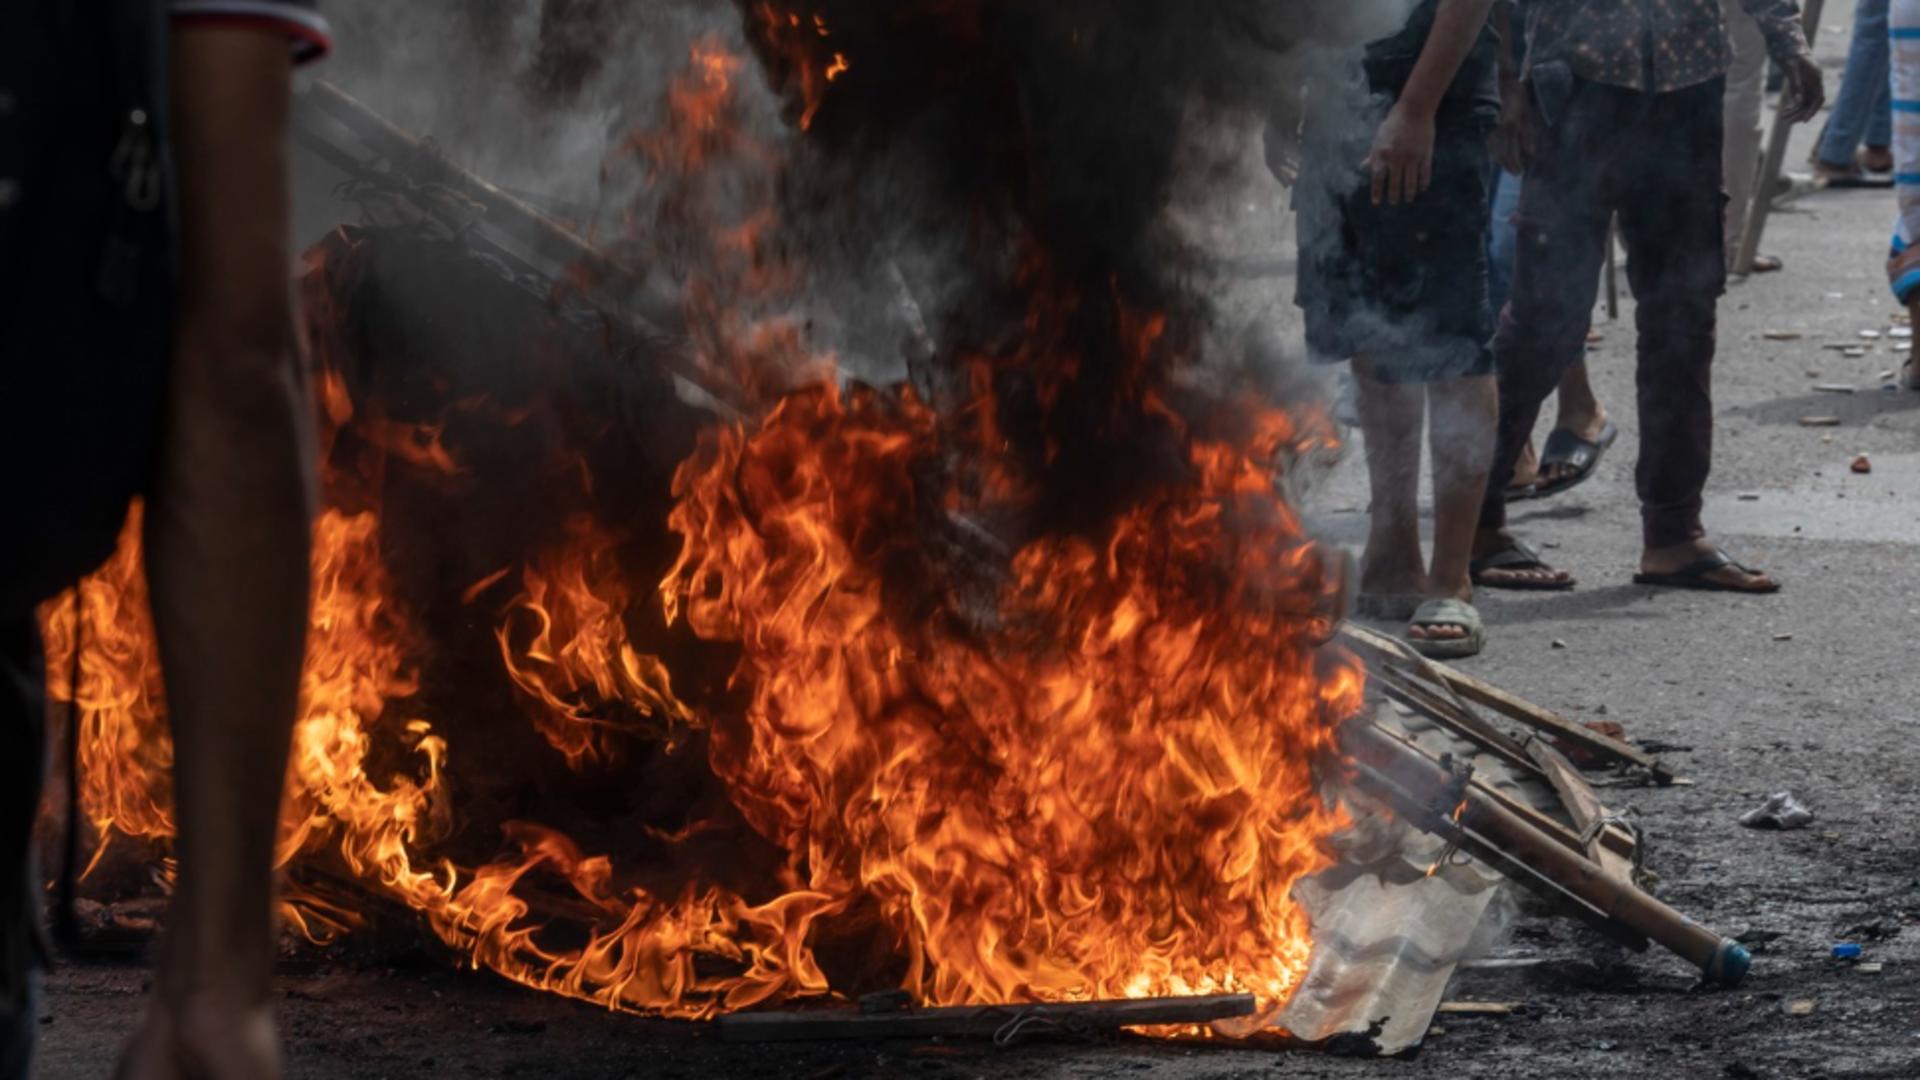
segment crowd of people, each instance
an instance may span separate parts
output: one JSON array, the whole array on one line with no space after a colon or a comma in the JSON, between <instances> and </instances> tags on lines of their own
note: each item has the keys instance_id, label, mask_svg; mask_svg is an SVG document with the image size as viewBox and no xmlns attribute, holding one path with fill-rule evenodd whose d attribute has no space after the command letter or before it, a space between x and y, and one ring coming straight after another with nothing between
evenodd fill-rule
<instances>
[{"instance_id":1,"label":"crowd of people","mask_svg":"<svg viewBox=\"0 0 1920 1080\"><path fill-rule=\"evenodd\" d=\"M1470 657L1485 648L1487 628L1473 602L1476 589L1570 590L1577 580L1508 527L1508 503L1560 494L1589 478L1619 433L1588 381L1585 358L1602 267L1617 236L1636 303L1638 446L1635 482L1644 528L1636 584L1752 594L1778 591L1780 580L1730 554L1709 535L1701 515L1712 458L1716 308L1730 275L1779 271L1781 260L1763 254L1737 266L1755 192L1769 69L1780 80L1782 119L1802 123L1821 112L1826 97L1795 0L1421 0L1398 31L1366 45L1352 92L1331 94L1305 119L1296 206L1301 257L1298 298L1315 360L1350 364L1372 488L1372 514L1358 582L1360 614L1404 622L1411 647L1438 658ZM1887 271L1895 296L1920 316L1920 0L1860 0L1847 72L1810 164L1824 184L1897 183L1900 213ZM1423 550L1418 503L1424 413L1433 489L1431 552ZM1536 455L1531 437L1545 398L1558 392L1557 421ZM1910 359L1902 380L1920 390L1920 362Z\"/></svg>"}]
</instances>

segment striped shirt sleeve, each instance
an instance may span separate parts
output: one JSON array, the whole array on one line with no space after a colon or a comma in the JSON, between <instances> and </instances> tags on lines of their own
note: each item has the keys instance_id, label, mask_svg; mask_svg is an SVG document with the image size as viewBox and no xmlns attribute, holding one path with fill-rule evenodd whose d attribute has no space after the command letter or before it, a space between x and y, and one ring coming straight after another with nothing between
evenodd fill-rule
<instances>
[{"instance_id":1,"label":"striped shirt sleeve","mask_svg":"<svg viewBox=\"0 0 1920 1080\"><path fill-rule=\"evenodd\" d=\"M285 35L291 44L296 63L320 58L330 50L332 41L328 24L317 8L317 0L169 0L170 15L177 21L232 23L257 26L265 30Z\"/></svg>"}]
</instances>

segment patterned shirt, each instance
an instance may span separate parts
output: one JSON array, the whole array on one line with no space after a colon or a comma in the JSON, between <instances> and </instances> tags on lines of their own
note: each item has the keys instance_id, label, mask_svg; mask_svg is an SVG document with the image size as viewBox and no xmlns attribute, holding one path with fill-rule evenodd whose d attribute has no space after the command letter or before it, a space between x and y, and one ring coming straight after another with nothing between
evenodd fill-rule
<instances>
[{"instance_id":1,"label":"patterned shirt","mask_svg":"<svg viewBox=\"0 0 1920 1080\"><path fill-rule=\"evenodd\" d=\"M295 60L302 62L323 56L332 46L328 24L317 9L317 0L167 0L170 12L175 21L216 22L258 26L263 30L284 35L291 44Z\"/></svg>"},{"instance_id":2,"label":"patterned shirt","mask_svg":"<svg viewBox=\"0 0 1920 1080\"><path fill-rule=\"evenodd\" d=\"M1696 85L1726 73L1730 54L1721 0L1518 0L1524 23L1528 67L1555 61L1567 62L1575 76L1588 81L1663 94ZM1774 59L1783 60L1806 46L1797 0L1723 0L1740 4L1757 21Z\"/></svg>"}]
</instances>

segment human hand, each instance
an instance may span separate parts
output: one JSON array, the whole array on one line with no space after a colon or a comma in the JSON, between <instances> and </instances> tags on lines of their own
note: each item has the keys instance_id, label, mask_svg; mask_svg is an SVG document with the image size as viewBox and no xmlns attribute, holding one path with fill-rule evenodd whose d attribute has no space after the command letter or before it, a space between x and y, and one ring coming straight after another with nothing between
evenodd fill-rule
<instances>
[{"instance_id":1,"label":"human hand","mask_svg":"<svg viewBox=\"0 0 1920 1080\"><path fill-rule=\"evenodd\" d=\"M1784 119L1791 124L1806 122L1818 114L1825 102L1824 76L1808 49L1803 48L1781 64L1785 80L1786 90L1780 107Z\"/></svg>"},{"instance_id":2,"label":"human hand","mask_svg":"<svg viewBox=\"0 0 1920 1080\"><path fill-rule=\"evenodd\" d=\"M140 1027L124 1049L115 1076L116 1080L278 1080L281 1074L278 1038L270 1005L265 1002L223 1002L212 995L195 993L176 998L157 987Z\"/></svg>"},{"instance_id":3,"label":"human hand","mask_svg":"<svg viewBox=\"0 0 1920 1080\"><path fill-rule=\"evenodd\" d=\"M1408 108L1404 102L1394 106L1377 132L1370 152L1364 163L1371 176L1371 200L1376 205L1387 202L1395 205L1412 202L1431 185L1432 163L1436 131L1432 114Z\"/></svg>"},{"instance_id":4,"label":"human hand","mask_svg":"<svg viewBox=\"0 0 1920 1080\"><path fill-rule=\"evenodd\" d=\"M1538 118L1532 106L1531 98L1525 86L1518 79L1503 79L1501 85L1502 108L1498 124L1489 138L1489 148L1502 168L1515 175L1522 175L1531 164L1537 145Z\"/></svg>"}]
</instances>

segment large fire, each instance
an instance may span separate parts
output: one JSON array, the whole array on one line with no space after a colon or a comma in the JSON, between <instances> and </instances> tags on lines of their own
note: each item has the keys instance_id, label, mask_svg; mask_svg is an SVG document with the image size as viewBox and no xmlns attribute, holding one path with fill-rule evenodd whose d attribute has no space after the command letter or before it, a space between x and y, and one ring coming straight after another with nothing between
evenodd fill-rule
<instances>
[{"instance_id":1,"label":"large fire","mask_svg":"<svg viewBox=\"0 0 1920 1080\"><path fill-rule=\"evenodd\" d=\"M557 539L455 589L458 607L493 623L491 663L543 746L580 775L620 774L646 745L718 780L733 813L779 856L759 871L680 865L671 887L579 839L578 821L486 820L505 837L491 858L457 860L447 838L472 829L458 778L515 764L462 755L463 715L422 692L423 673L444 660L396 580L379 505L329 508L316 524L312 628L278 858L297 873L283 907L310 938L351 930L356 918L307 884L342 881L402 903L471 963L528 985L625 1009L696 1018L770 1002L899 985L928 1005L1252 991L1270 1019L1301 981L1312 939L1292 886L1332 862L1325 841L1345 823L1315 775L1361 692L1358 666L1321 646L1339 585L1276 488L1281 460L1328 437L1314 421L1238 399L1206 431L1190 428L1149 384L1127 399L1177 432L1184 467L1091 527L1020 538L983 587L958 583L927 537L953 519L1002 520L1041 497L1033 474L1000 431L995 376L1039 363L1058 309L1076 302L1036 269L1024 347L975 359L971 398L944 409L903 388L868 388L833 377L829 357L792 364L801 335L774 320L718 319L718 301L791 283L757 249L759 208L708 233L735 277L688 290L707 369L733 373L744 399L766 401L756 418L712 423L674 475L666 520L680 553L663 577L640 581L619 556L625 527L579 512L551 531ZM42 612L53 697L74 706L83 804L100 846L141 841L163 854L172 835L163 695L140 574L137 514L114 561ZM407 425L355 401L326 338L340 314L311 280L324 427L353 434L395 468L448 477L472 471L434 425ZM704 44L673 94L675 143L637 140L652 165L699 172L730 147L724 122L738 63ZM660 620L737 651L726 692L689 695L669 661L636 643L636 623ZM1171 347L1163 317L1119 308L1109 332L1132 372ZM835 68L796 78L812 109L849 61L829 52ZM711 821L649 839L669 854ZM778 20L791 33L827 38L826 25ZM761 380L776 369L791 376L777 395Z\"/></svg>"}]
</instances>

